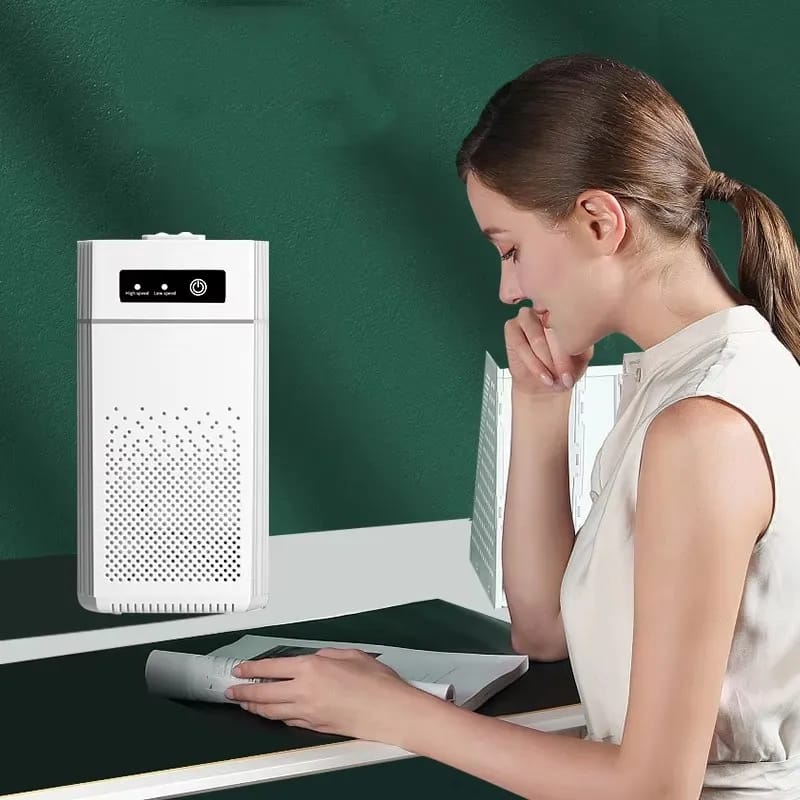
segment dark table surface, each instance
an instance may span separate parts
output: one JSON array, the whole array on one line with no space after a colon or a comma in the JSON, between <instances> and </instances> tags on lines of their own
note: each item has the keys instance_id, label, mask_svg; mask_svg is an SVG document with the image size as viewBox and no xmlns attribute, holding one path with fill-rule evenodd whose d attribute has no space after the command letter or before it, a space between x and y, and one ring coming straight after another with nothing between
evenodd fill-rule
<instances>
[{"instance_id":1,"label":"dark table surface","mask_svg":"<svg viewBox=\"0 0 800 800\"><path fill-rule=\"evenodd\" d=\"M152 649L163 649L204 654L249 633L274 636L383 644L413 648L462 652L512 653L508 623L441 600L430 600L331 618L158 642L0 665L0 679L4 688L4 719L7 736L0 782L0 795L199 764L342 741L348 737L322 734L253 715L234 705L178 701L149 694L144 681L144 662ZM549 663L531 661L527 673L483 704L478 713L494 716L580 703L569 660ZM99 618L96 627L107 627L115 617L85 612L77 606L51 624L43 613L36 626L39 633L63 632L78 611ZM32 635L31 626L6 624L21 635ZM142 615L142 621L154 621L153 615ZM130 622L133 615L125 615L121 623Z\"/></svg>"}]
</instances>

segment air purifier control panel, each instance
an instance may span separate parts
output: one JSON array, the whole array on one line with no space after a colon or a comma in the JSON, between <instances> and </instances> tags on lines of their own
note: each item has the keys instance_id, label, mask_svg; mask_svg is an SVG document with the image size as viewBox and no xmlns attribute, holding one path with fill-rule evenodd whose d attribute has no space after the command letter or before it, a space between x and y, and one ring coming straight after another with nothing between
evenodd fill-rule
<instances>
[{"instance_id":1,"label":"air purifier control panel","mask_svg":"<svg viewBox=\"0 0 800 800\"><path fill-rule=\"evenodd\" d=\"M187 269L120 269L119 274L119 298L121 302L176 302L225 303L225 278L226 274L224 269Z\"/></svg>"}]
</instances>

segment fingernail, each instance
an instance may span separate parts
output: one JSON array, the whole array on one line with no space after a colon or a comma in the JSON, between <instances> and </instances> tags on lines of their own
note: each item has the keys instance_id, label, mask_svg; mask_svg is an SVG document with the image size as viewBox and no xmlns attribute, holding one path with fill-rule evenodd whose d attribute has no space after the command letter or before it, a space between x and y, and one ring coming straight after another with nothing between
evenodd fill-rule
<instances>
[{"instance_id":1,"label":"fingernail","mask_svg":"<svg viewBox=\"0 0 800 800\"><path fill-rule=\"evenodd\" d=\"M227 688L224 692L226 698L232 699L233 697L233 692L231 688Z\"/></svg>"},{"instance_id":2,"label":"fingernail","mask_svg":"<svg viewBox=\"0 0 800 800\"><path fill-rule=\"evenodd\" d=\"M562 382L567 389L571 388L573 385L573 377L568 373L566 372L561 375Z\"/></svg>"},{"instance_id":3,"label":"fingernail","mask_svg":"<svg viewBox=\"0 0 800 800\"><path fill-rule=\"evenodd\" d=\"M554 382L551 376L547 374L541 372L540 376L543 382L547 385L551 386L555 383Z\"/></svg>"},{"instance_id":4,"label":"fingernail","mask_svg":"<svg viewBox=\"0 0 800 800\"><path fill-rule=\"evenodd\" d=\"M240 677L240 669L238 665L233 667L232 672L233 675L238 677L239 675Z\"/></svg>"}]
</instances>

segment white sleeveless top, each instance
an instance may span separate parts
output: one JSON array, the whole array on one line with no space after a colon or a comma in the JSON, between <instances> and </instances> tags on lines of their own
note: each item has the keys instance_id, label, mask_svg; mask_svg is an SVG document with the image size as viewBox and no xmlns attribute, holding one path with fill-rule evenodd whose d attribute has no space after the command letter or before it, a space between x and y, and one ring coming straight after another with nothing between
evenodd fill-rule
<instances>
[{"instance_id":1,"label":"white sleeveless top","mask_svg":"<svg viewBox=\"0 0 800 800\"><path fill-rule=\"evenodd\" d=\"M775 502L772 522L752 551L718 710L701 800L742 800L756 798L800 798L800 365L772 331L769 323L754 306L740 305L710 314L636 355L640 368L623 388L616 420L597 455L591 474L592 507L578 531L561 587L561 608L569 656L587 723L585 738L620 744L627 710L632 646L633 612L633 524L640 458L647 425L660 410L684 397L706 395L721 398L750 416L762 433L774 472Z\"/></svg>"}]
</instances>

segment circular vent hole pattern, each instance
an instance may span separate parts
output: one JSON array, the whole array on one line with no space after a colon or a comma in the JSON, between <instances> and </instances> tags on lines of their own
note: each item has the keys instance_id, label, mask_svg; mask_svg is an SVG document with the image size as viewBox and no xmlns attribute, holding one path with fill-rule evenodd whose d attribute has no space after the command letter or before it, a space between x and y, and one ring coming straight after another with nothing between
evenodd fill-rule
<instances>
[{"instance_id":1,"label":"circular vent hole pattern","mask_svg":"<svg viewBox=\"0 0 800 800\"><path fill-rule=\"evenodd\" d=\"M219 412L196 411L185 405L174 412L149 410L141 406L123 413L117 405L105 417L107 429L104 457L104 499L106 526L104 561L106 580L113 582L226 582L239 580L242 566L241 493L241 446L238 433L239 416L229 407Z\"/></svg>"}]
</instances>

